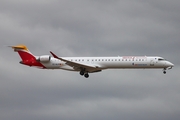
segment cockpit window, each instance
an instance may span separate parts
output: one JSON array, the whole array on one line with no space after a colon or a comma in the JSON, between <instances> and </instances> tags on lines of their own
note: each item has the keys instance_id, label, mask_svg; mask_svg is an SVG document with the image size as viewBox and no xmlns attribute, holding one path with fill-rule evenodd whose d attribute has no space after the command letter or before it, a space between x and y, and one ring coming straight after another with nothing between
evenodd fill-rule
<instances>
[{"instance_id":1,"label":"cockpit window","mask_svg":"<svg viewBox=\"0 0 180 120\"><path fill-rule=\"evenodd\" d=\"M162 61L166 59L160 58L157 60Z\"/></svg>"}]
</instances>

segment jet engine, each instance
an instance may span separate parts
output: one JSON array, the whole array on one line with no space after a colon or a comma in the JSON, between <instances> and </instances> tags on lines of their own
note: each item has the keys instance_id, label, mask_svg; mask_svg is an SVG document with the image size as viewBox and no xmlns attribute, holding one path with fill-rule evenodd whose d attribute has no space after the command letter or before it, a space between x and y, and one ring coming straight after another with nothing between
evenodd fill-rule
<instances>
[{"instance_id":1,"label":"jet engine","mask_svg":"<svg viewBox=\"0 0 180 120\"><path fill-rule=\"evenodd\" d=\"M50 62L51 58L51 56L47 55L42 55L44 56L39 56L36 60L39 62Z\"/></svg>"}]
</instances>

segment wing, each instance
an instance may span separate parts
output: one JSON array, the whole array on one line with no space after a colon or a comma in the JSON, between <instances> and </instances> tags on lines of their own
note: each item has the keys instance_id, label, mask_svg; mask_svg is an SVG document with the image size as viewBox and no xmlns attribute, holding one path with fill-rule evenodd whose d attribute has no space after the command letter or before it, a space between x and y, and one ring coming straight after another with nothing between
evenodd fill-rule
<instances>
[{"instance_id":1,"label":"wing","mask_svg":"<svg viewBox=\"0 0 180 120\"><path fill-rule=\"evenodd\" d=\"M50 50L50 52L53 56L55 58L65 62L65 64L66 64L72 67L76 70L80 70L79 71L83 69L85 69L86 72L97 72L101 71L100 66L96 65L93 65L82 63L70 61L59 57L52 52Z\"/></svg>"}]
</instances>

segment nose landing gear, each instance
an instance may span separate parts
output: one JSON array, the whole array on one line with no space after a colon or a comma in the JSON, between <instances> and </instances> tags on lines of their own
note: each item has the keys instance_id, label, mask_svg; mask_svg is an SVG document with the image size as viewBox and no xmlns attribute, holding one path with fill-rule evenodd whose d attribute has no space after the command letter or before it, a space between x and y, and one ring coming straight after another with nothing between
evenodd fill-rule
<instances>
[{"instance_id":1,"label":"nose landing gear","mask_svg":"<svg viewBox=\"0 0 180 120\"><path fill-rule=\"evenodd\" d=\"M166 68L164 68L163 71L164 74L166 74Z\"/></svg>"}]
</instances>

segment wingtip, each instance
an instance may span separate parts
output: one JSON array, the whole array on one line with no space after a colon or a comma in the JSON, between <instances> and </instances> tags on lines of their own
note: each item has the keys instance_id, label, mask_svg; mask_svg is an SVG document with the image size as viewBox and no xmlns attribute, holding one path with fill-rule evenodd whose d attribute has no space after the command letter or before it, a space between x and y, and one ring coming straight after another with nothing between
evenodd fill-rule
<instances>
[{"instance_id":1,"label":"wingtip","mask_svg":"<svg viewBox=\"0 0 180 120\"><path fill-rule=\"evenodd\" d=\"M56 55L55 55L51 50L50 52L54 58L60 58Z\"/></svg>"}]
</instances>

